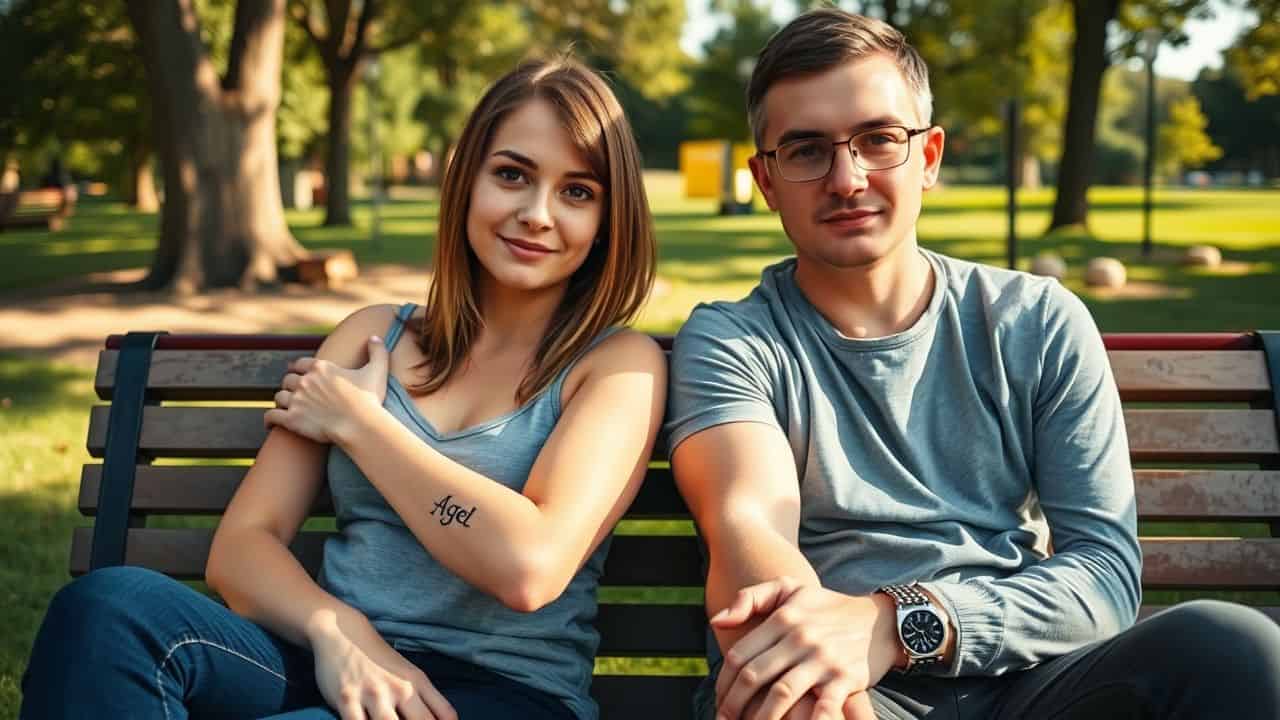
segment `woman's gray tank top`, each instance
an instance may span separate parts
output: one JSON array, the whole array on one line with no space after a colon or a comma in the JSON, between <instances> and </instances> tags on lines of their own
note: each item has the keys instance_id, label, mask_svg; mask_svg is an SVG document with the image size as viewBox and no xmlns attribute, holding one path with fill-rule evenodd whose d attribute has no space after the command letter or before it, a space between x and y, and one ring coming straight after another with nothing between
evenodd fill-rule
<instances>
[{"instance_id":1,"label":"woman's gray tank top","mask_svg":"<svg viewBox=\"0 0 1280 720\"><path fill-rule=\"evenodd\" d=\"M596 615L596 591L610 539L596 549L559 598L532 614L513 611L436 562L345 452L335 445L329 452L327 472L339 533L326 542L320 585L367 616L383 637L400 650L429 650L481 666L561 699L580 718L595 720L599 711L588 694L598 638L592 623ZM420 412L401 383L389 375L384 407L426 443L453 460L516 491L522 490L535 460L559 418L562 387L571 363L538 395L511 413L456 432L440 434ZM388 348L394 348L415 305L405 304L384 338ZM618 329L611 327L593 341L593 347ZM437 498L423 498L423 504L432 504Z\"/></svg>"}]
</instances>

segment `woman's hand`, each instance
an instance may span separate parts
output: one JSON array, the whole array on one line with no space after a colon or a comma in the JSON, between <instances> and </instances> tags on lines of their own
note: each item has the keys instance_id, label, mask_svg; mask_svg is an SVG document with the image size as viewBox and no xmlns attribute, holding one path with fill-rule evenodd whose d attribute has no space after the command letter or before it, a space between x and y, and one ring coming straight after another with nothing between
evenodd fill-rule
<instances>
[{"instance_id":1,"label":"woman's hand","mask_svg":"<svg viewBox=\"0 0 1280 720\"><path fill-rule=\"evenodd\" d=\"M324 699L337 712L342 720L457 720L456 712L420 669L409 662L389 645L369 626L355 639L336 623L326 623L322 628L309 633L314 658L317 684Z\"/></svg>"},{"instance_id":2,"label":"woman's hand","mask_svg":"<svg viewBox=\"0 0 1280 720\"><path fill-rule=\"evenodd\" d=\"M275 396L276 408L265 412L264 421L267 427L279 426L319 443L337 443L350 429L359 411L381 406L386 392L389 363L389 354L381 339L375 336L368 341L368 363L359 369L347 369L330 362L310 357L299 358L290 364L281 389Z\"/></svg>"}]
</instances>

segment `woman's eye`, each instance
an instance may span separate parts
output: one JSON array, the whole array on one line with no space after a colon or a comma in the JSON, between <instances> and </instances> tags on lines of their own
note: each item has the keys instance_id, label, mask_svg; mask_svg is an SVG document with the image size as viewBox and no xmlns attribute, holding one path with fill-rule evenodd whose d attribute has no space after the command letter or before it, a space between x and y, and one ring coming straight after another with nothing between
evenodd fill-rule
<instances>
[{"instance_id":1,"label":"woman's eye","mask_svg":"<svg viewBox=\"0 0 1280 720\"><path fill-rule=\"evenodd\" d=\"M516 167L504 166L495 170L495 175L504 181L513 183L521 181L524 177L524 172Z\"/></svg>"},{"instance_id":2,"label":"woman's eye","mask_svg":"<svg viewBox=\"0 0 1280 720\"><path fill-rule=\"evenodd\" d=\"M565 192L571 199L579 201L588 201L594 198L594 194L591 189L581 185L574 185L566 188Z\"/></svg>"}]
</instances>

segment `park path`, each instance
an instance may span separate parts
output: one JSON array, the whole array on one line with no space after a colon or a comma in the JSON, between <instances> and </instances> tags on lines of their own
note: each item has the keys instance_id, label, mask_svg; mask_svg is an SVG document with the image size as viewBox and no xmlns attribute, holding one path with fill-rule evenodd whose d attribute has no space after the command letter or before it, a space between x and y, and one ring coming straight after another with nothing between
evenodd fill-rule
<instances>
[{"instance_id":1,"label":"park path","mask_svg":"<svg viewBox=\"0 0 1280 720\"><path fill-rule=\"evenodd\" d=\"M181 333L248 333L294 331L334 326L354 310L374 303L424 302L430 275L420 268L397 265L379 265L361 268L359 277L332 291L291 284L279 290L251 295L226 290L180 299L156 293L110 291L110 287L141 279L143 269L92 275L55 288L27 292L0 291L0 351L63 362L93 368L106 335L134 330L164 330Z\"/></svg>"}]
</instances>

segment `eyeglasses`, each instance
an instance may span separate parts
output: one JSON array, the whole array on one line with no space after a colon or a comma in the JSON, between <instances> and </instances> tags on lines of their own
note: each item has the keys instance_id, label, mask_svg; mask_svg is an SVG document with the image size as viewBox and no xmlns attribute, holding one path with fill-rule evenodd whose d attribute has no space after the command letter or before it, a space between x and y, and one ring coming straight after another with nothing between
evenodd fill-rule
<instances>
[{"instance_id":1,"label":"eyeglasses","mask_svg":"<svg viewBox=\"0 0 1280 720\"><path fill-rule=\"evenodd\" d=\"M910 152L910 139L929 130L935 126L913 129L898 125L889 125L874 128L858 133L845 140L831 141L821 137L798 139L781 144L775 150L759 152L762 157L773 157L783 179L792 182L807 182L824 178L832 169L836 147L846 144L855 164L864 171L888 170L907 163Z\"/></svg>"}]
</instances>

